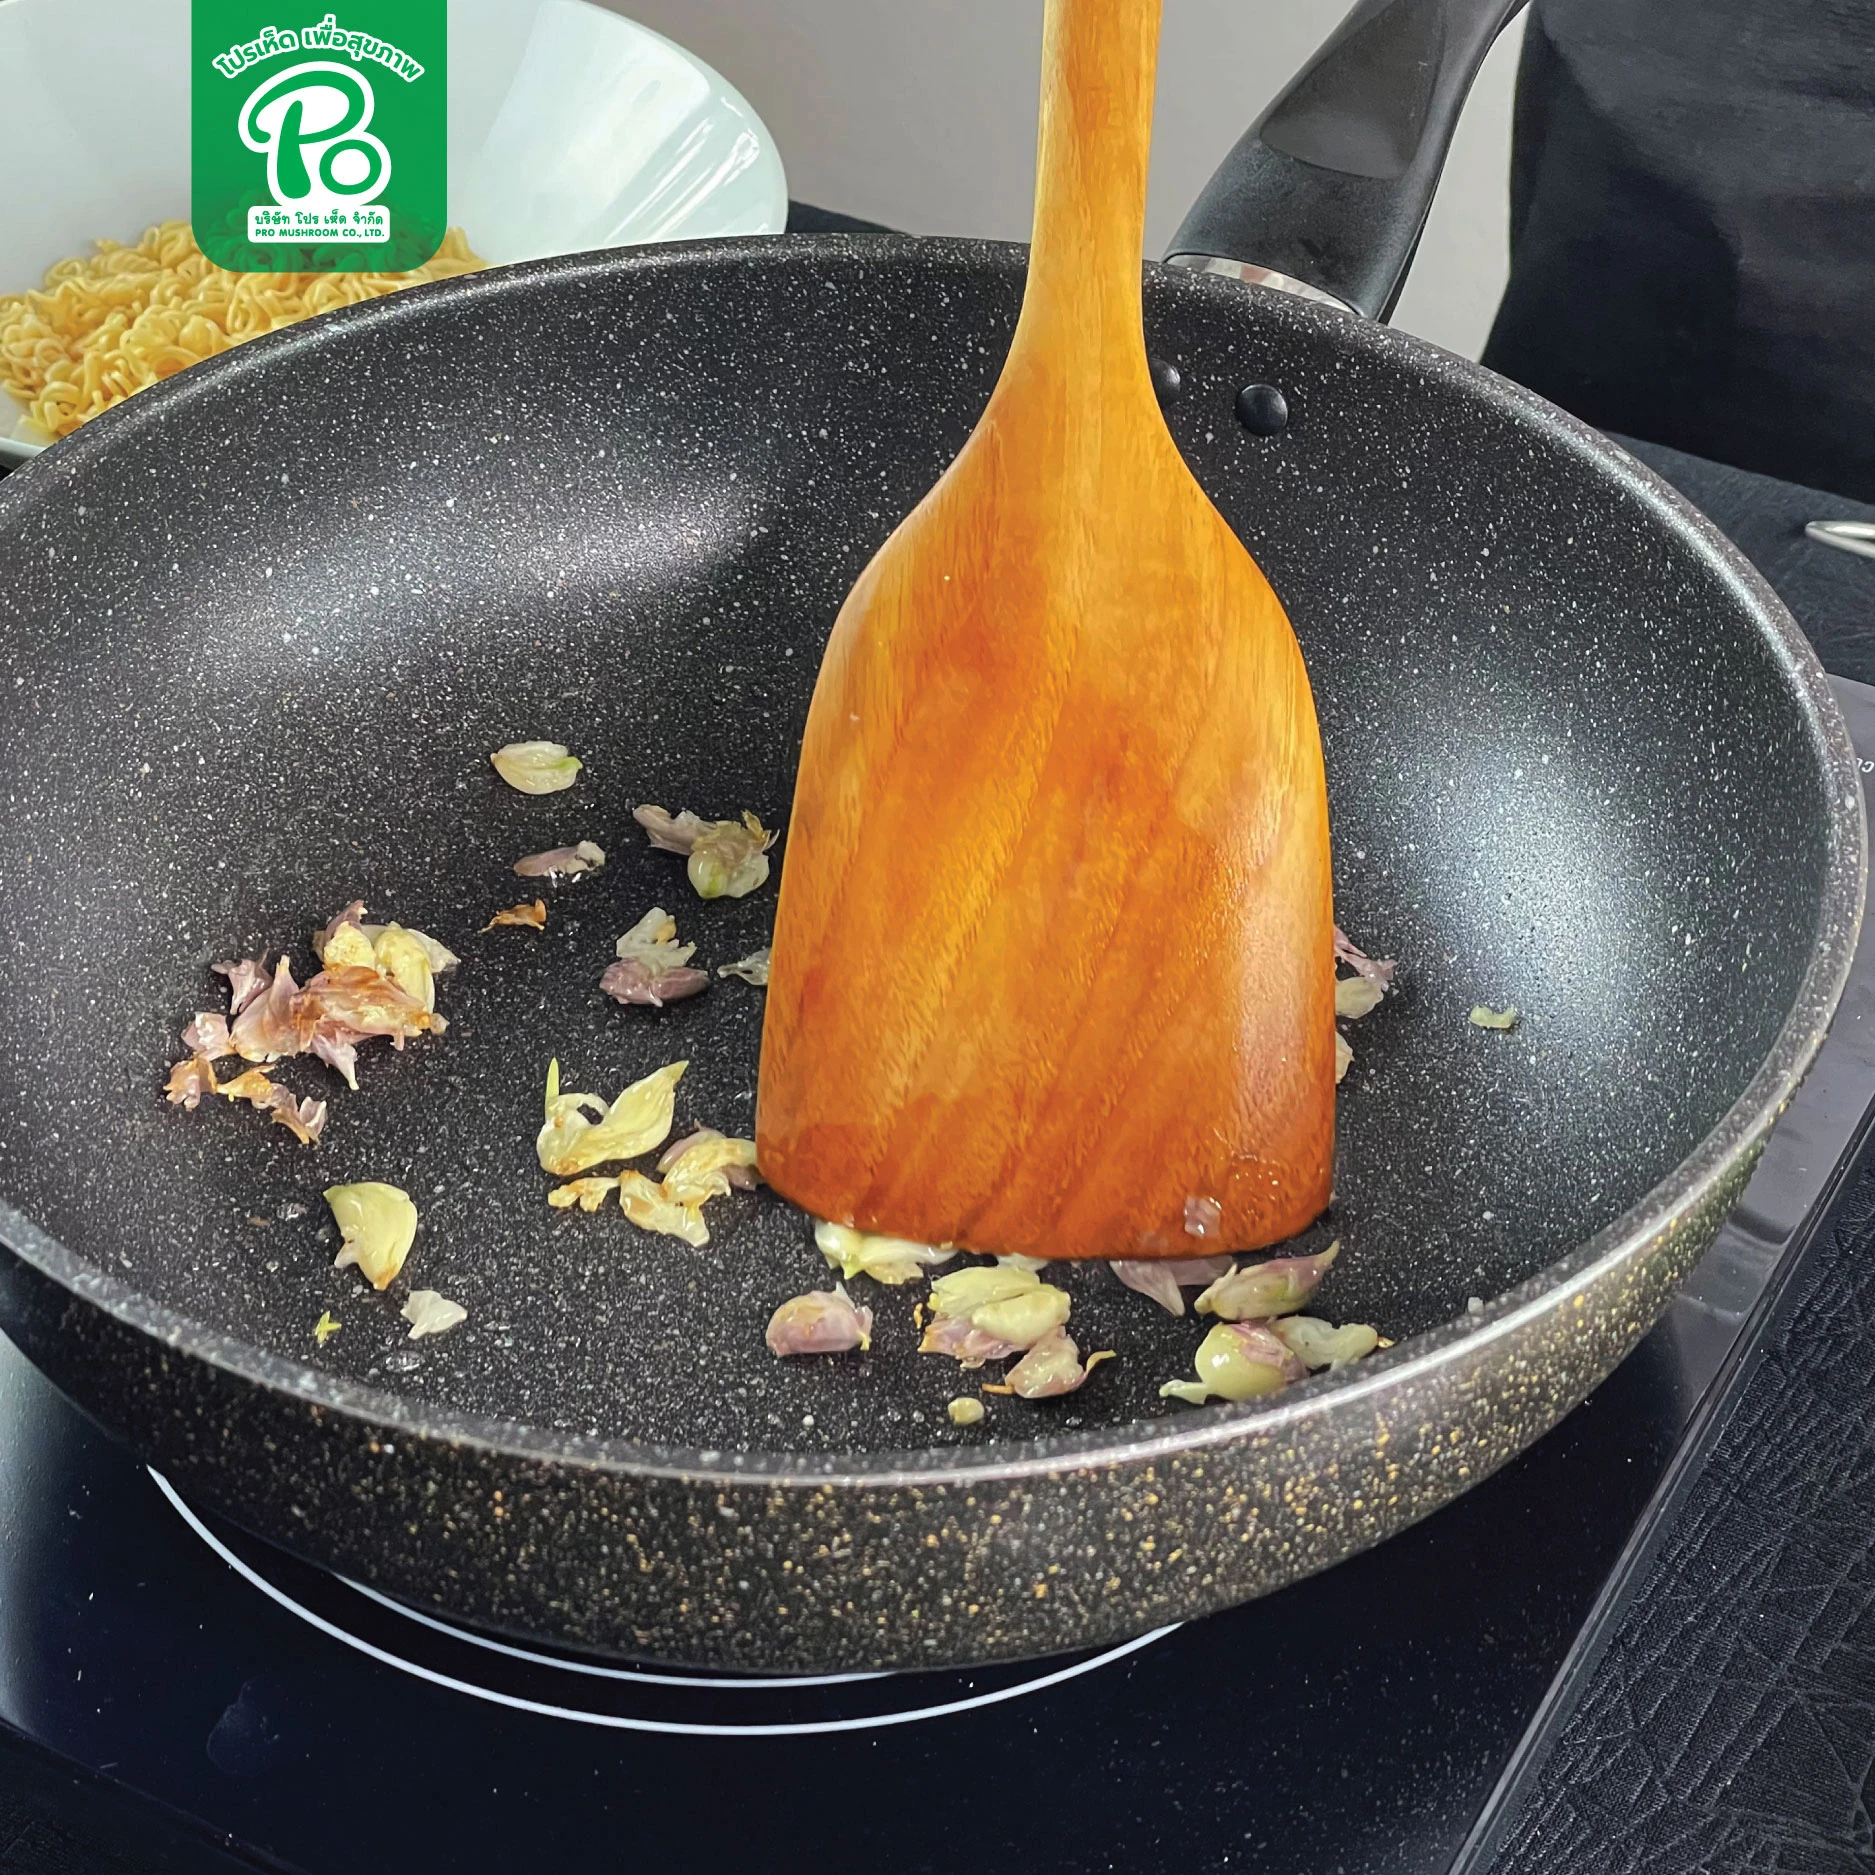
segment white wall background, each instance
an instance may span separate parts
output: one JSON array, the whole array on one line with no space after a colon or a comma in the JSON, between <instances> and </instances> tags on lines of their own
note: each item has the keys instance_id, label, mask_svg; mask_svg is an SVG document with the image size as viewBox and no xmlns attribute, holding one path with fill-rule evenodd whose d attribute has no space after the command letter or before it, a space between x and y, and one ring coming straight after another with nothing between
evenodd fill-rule
<instances>
[{"instance_id":1,"label":"white wall background","mask_svg":"<svg viewBox=\"0 0 1875 1875\"><path fill-rule=\"evenodd\" d=\"M743 90L777 136L795 198L912 231L1026 240L1029 229L1042 0L606 0L700 53ZM1350 0L1166 0L1146 250L1156 257L1223 154L1345 12ZM1462 122L1442 189L1395 323L1473 357L1482 346L1505 276L1510 105L1521 17L1488 59Z\"/></svg>"}]
</instances>

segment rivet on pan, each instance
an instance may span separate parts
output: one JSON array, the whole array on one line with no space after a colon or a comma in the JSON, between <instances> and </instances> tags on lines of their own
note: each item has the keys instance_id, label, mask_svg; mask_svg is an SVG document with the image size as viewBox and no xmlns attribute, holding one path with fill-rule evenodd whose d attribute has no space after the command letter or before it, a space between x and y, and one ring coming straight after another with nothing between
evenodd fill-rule
<instances>
[{"instance_id":1,"label":"rivet on pan","mask_svg":"<svg viewBox=\"0 0 1875 1875\"><path fill-rule=\"evenodd\" d=\"M1149 361L1149 370L1156 395L1161 407L1169 405L1179 397L1183 389L1183 377L1178 367L1171 360L1153 357Z\"/></svg>"},{"instance_id":2,"label":"rivet on pan","mask_svg":"<svg viewBox=\"0 0 1875 1875\"><path fill-rule=\"evenodd\" d=\"M1236 399L1236 414L1246 429L1259 436L1273 436L1283 432L1289 423L1289 409L1286 397L1277 387L1263 383L1253 383L1240 390Z\"/></svg>"}]
</instances>

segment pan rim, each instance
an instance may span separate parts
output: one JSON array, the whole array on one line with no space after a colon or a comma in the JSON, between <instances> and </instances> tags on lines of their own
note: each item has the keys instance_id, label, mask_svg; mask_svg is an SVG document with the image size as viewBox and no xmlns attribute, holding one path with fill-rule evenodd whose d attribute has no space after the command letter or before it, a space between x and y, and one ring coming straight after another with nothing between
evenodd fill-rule
<instances>
[{"instance_id":1,"label":"pan rim","mask_svg":"<svg viewBox=\"0 0 1875 1875\"><path fill-rule=\"evenodd\" d=\"M1703 514L1614 442L1522 387L1425 341L1260 287L1148 264L1159 291L1230 299L1252 291L1268 318L1335 334L1341 342L1407 358L1420 373L1490 403L1530 434L1599 466L1719 573L1761 633L1797 700L1829 800L1829 845L1811 958L1766 1058L1727 1112L1661 1180L1593 1236L1473 1314L1435 1327L1340 1373L1323 1375L1268 1400L991 1446L942 1446L820 1456L784 1451L723 1452L543 1430L524 1421L420 1401L271 1353L148 1297L0 1201L0 1245L69 1293L167 1348L201 1360L231 1380L371 1429L418 1436L520 1463L698 1485L817 1492L843 1487L884 1491L955 1484L972 1486L1138 1466L1287 1435L1339 1402L1392 1393L1401 1375L1429 1376L1548 1314L1696 1215L1782 1112L1821 1045L1852 964L1862 917L1868 844L1861 778L1847 728L1816 653L1765 579ZM935 237L833 234L716 240L558 257L444 281L336 312L244 345L107 411L0 482L0 531L115 438L282 356L344 342L346 335L423 319L427 307L525 291L538 280L578 281L709 268L723 261L855 265L884 259L1020 273L1027 253L1020 245Z\"/></svg>"}]
</instances>

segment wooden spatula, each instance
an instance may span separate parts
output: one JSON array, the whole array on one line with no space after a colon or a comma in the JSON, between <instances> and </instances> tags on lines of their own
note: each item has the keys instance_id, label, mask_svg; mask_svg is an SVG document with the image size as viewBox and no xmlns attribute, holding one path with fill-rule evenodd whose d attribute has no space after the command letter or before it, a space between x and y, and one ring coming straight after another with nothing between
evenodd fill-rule
<instances>
[{"instance_id":1,"label":"wooden spatula","mask_svg":"<svg viewBox=\"0 0 1875 1875\"><path fill-rule=\"evenodd\" d=\"M1308 1224L1329 1200L1334 1111L1331 875L1324 773L1313 700L1298 647L1276 594L1187 470L1158 410L1143 345L1140 255L1160 0L1048 0L1034 238L1025 302L1004 371L978 427L945 475L870 562L839 614L811 704L788 839L768 995L757 1125L760 1166L776 1188L816 1215L926 1242L1052 1257L1184 1256L1278 1241Z\"/></svg>"}]
</instances>

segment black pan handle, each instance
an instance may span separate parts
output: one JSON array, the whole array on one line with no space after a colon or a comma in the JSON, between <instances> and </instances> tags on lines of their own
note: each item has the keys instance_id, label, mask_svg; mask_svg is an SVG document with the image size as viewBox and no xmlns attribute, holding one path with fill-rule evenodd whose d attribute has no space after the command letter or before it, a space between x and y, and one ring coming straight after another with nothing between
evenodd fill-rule
<instances>
[{"instance_id":1,"label":"black pan handle","mask_svg":"<svg viewBox=\"0 0 1875 1875\"><path fill-rule=\"evenodd\" d=\"M1261 278L1384 320L1391 312L1415 253L1464 100L1487 51L1524 0L1361 0L1306 67L1231 151L1187 215L1166 254L1169 263Z\"/></svg>"}]
</instances>

